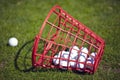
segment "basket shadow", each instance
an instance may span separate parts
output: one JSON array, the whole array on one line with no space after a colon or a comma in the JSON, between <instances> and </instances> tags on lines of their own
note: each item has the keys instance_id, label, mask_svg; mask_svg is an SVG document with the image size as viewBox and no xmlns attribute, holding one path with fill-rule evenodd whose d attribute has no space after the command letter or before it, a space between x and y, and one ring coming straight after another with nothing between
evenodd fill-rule
<instances>
[{"instance_id":1,"label":"basket shadow","mask_svg":"<svg viewBox=\"0 0 120 80\"><path fill-rule=\"evenodd\" d=\"M31 59L32 51L32 47L34 39L33 39L29 41L28 41L21 46L17 52L15 56L14 63L14 65L15 69L16 69L23 72L28 72L33 70L35 68L32 66Z\"/></svg>"}]
</instances>

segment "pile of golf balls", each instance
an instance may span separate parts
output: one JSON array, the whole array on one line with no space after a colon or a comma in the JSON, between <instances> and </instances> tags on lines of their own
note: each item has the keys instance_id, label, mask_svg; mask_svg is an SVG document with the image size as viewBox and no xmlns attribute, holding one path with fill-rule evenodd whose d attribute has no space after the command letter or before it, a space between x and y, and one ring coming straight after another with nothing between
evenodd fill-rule
<instances>
[{"instance_id":1,"label":"pile of golf balls","mask_svg":"<svg viewBox=\"0 0 120 80\"><path fill-rule=\"evenodd\" d=\"M69 51L61 51L56 55L54 56L53 61L54 65L59 65L65 67L70 67L75 68L75 67L83 69L85 65L84 66L85 62L88 64L94 64L94 60L96 55L96 53L92 52L90 56L89 54L89 57L87 57L88 55L88 49L86 47L82 47L80 50L79 47L75 46L71 46L73 47L70 47Z\"/></svg>"}]
</instances>

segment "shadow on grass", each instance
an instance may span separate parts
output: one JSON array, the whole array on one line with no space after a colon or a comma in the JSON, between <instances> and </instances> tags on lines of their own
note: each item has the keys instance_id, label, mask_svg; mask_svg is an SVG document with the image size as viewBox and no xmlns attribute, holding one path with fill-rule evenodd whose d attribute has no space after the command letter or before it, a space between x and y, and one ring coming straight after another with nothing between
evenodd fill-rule
<instances>
[{"instance_id":1,"label":"shadow on grass","mask_svg":"<svg viewBox=\"0 0 120 80\"><path fill-rule=\"evenodd\" d=\"M18 51L17 52L15 57L14 62L15 69L20 71L23 72L31 72L29 71L36 72L45 72L49 71L52 72L50 71L55 72L65 72L68 70L58 69L52 69L40 68L36 68L32 66L32 48L34 40L33 38L32 40L28 41L22 45ZM87 74L85 72L73 71L71 71L77 74L83 75Z\"/></svg>"},{"instance_id":2,"label":"shadow on grass","mask_svg":"<svg viewBox=\"0 0 120 80\"><path fill-rule=\"evenodd\" d=\"M31 40L22 45L20 49L17 51L14 61L14 65L16 69L20 71L27 72L31 71L35 68L33 67L32 66L31 59L32 51L32 47L34 39Z\"/></svg>"}]
</instances>

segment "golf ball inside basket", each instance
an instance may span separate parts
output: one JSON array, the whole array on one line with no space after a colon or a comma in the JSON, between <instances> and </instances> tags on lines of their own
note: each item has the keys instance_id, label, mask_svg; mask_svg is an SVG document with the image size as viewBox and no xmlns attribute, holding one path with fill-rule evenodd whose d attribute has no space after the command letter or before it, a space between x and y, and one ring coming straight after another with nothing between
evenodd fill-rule
<instances>
[{"instance_id":1,"label":"golf ball inside basket","mask_svg":"<svg viewBox=\"0 0 120 80\"><path fill-rule=\"evenodd\" d=\"M78 68L82 68L83 69L84 68L84 64L80 63L79 65L78 63Z\"/></svg>"},{"instance_id":2,"label":"golf ball inside basket","mask_svg":"<svg viewBox=\"0 0 120 80\"><path fill-rule=\"evenodd\" d=\"M86 53L88 53L88 49L86 47L82 47L82 48L81 52L84 53L88 54Z\"/></svg>"},{"instance_id":3,"label":"golf ball inside basket","mask_svg":"<svg viewBox=\"0 0 120 80\"><path fill-rule=\"evenodd\" d=\"M63 59L60 60L60 58L60 57L66 59L68 59L69 55L69 52L63 51L61 51L57 54L59 55L55 55L53 61L54 64L56 65L61 64L59 65L63 66L67 66L67 61L65 60L61 60ZM59 63L59 59L60 61L60 63Z\"/></svg>"},{"instance_id":4,"label":"golf ball inside basket","mask_svg":"<svg viewBox=\"0 0 120 80\"><path fill-rule=\"evenodd\" d=\"M87 63L87 66L86 67L92 70L93 70L93 66L95 62L95 58L97 54L94 52L93 51L89 57L88 59L87 57L87 62L85 63ZM88 65L88 64L92 64L90 65Z\"/></svg>"},{"instance_id":5,"label":"golf ball inside basket","mask_svg":"<svg viewBox=\"0 0 120 80\"><path fill-rule=\"evenodd\" d=\"M79 50L80 49L76 46L72 46L74 47L71 47L71 53L77 53Z\"/></svg>"},{"instance_id":6,"label":"golf ball inside basket","mask_svg":"<svg viewBox=\"0 0 120 80\"><path fill-rule=\"evenodd\" d=\"M54 64L57 65L59 64L59 59L58 55L55 55L53 61Z\"/></svg>"},{"instance_id":7,"label":"golf ball inside basket","mask_svg":"<svg viewBox=\"0 0 120 80\"><path fill-rule=\"evenodd\" d=\"M68 61L64 60L60 60L60 65L66 67L67 67ZM69 66L69 65L68 64L68 66Z\"/></svg>"},{"instance_id":8,"label":"golf ball inside basket","mask_svg":"<svg viewBox=\"0 0 120 80\"><path fill-rule=\"evenodd\" d=\"M78 55L79 48L76 46L74 46L70 48L71 54L72 55L70 55L72 59L75 59Z\"/></svg>"},{"instance_id":9,"label":"golf ball inside basket","mask_svg":"<svg viewBox=\"0 0 120 80\"><path fill-rule=\"evenodd\" d=\"M96 53L92 52L90 57L87 59L87 63L94 64L94 60L95 60Z\"/></svg>"},{"instance_id":10,"label":"golf ball inside basket","mask_svg":"<svg viewBox=\"0 0 120 80\"><path fill-rule=\"evenodd\" d=\"M18 41L15 37L11 37L13 38L10 38L8 43L9 43L10 46L17 46L18 45Z\"/></svg>"},{"instance_id":11,"label":"golf ball inside basket","mask_svg":"<svg viewBox=\"0 0 120 80\"><path fill-rule=\"evenodd\" d=\"M87 59L87 64L94 64L94 59L90 57Z\"/></svg>"},{"instance_id":12,"label":"golf ball inside basket","mask_svg":"<svg viewBox=\"0 0 120 80\"><path fill-rule=\"evenodd\" d=\"M63 51L62 52L61 57L67 59L69 58L69 52ZM59 55L60 57L60 54Z\"/></svg>"},{"instance_id":13,"label":"golf ball inside basket","mask_svg":"<svg viewBox=\"0 0 120 80\"><path fill-rule=\"evenodd\" d=\"M70 65L71 67L75 67L76 66L76 62L73 62L76 61L76 59L72 59L73 61L70 61Z\"/></svg>"},{"instance_id":14,"label":"golf ball inside basket","mask_svg":"<svg viewBox=\"0 0 120 80\"><path fill-rule=\"evenodd\" d=\"M82 48L82 49L80 53L79 60L79 62L85 62L87 57L88 51L88 49L83 47Z\"/></svg>"},{"instance_id":15,"label":"golf ball inside basket","mask_svg":"<svg viewBox=\"0 0 120 80\"><path fill-rule=\"evenodd\" d=\"M62 52L58 52L60 53L58 54L60 58L61 55L61 58L64 58L60 60L60 65L66 67L67 67L69 55L69 52L65 51L60 51ZM62 60L65 59L67 60ZM68 64L68 66L69 66L69 65Z\"/></svg>"},{"instance_id":16,"label":"golf ball inside basket","mask_svg":"<svg viewBox=\"0 0 120 80\"><path fill-rule=\"evenodd\" d=\"M95 52L92 52L91 54L94 58L97 54Z\"/></svg>"},{"instance_id":17,"label":"golf ball inside basket","mask_svg":"<svg viewBox=\"0 0 120 80\"><path fill-rule=\"evenodd\" d=\"M79 62L85 62L86 58L84 55L80 55L79 60Z\"/></svg>"}]
</instances>

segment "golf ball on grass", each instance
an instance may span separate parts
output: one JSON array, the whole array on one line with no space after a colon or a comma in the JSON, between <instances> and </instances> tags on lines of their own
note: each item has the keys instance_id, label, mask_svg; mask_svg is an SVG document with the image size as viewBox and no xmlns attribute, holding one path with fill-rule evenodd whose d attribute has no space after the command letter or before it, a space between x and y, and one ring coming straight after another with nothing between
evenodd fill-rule
<instances>
[{"instance_id":1,"label":"golf ball on grass","mask_svg":"<svg viewBox=\"0 0 120 80\"><path fill-rule=\"evenodd\" d=\"M18 41L17 38L13 37L9 39L8 43L10 46L14 46L13 47L18 45Z\"/></svg>"}]
</instances>

